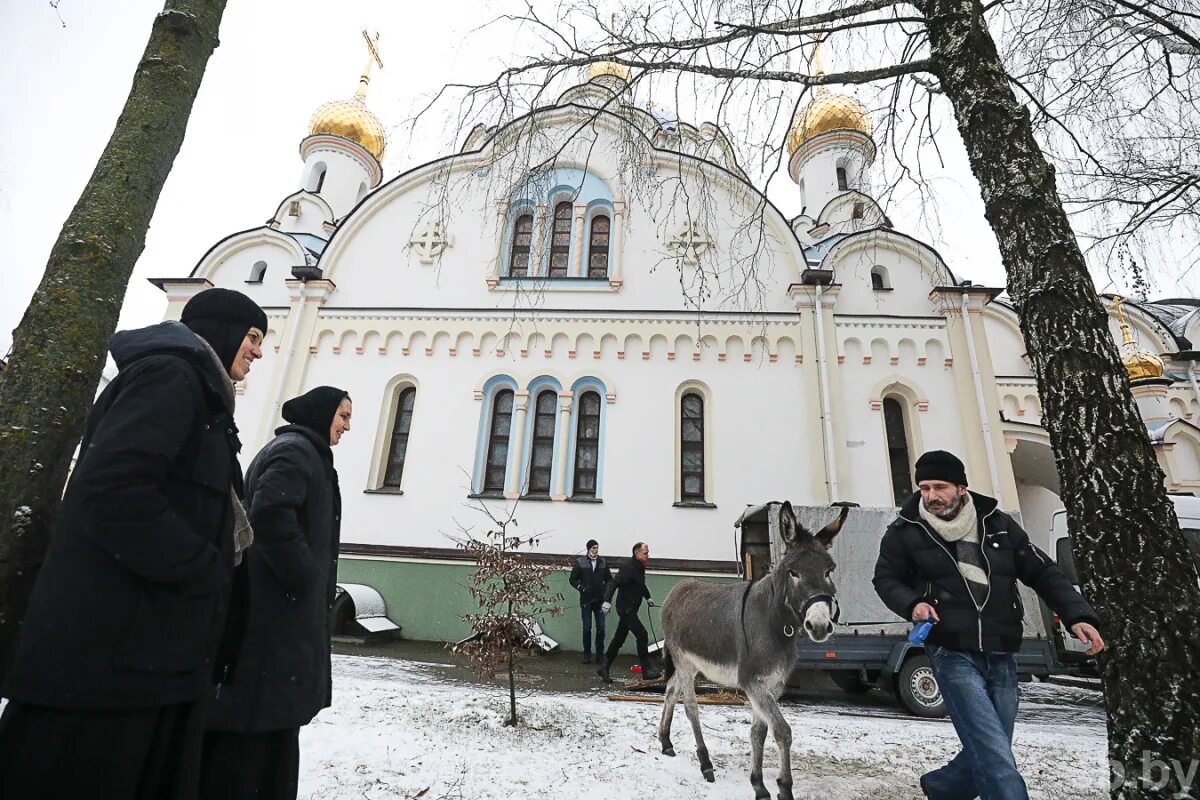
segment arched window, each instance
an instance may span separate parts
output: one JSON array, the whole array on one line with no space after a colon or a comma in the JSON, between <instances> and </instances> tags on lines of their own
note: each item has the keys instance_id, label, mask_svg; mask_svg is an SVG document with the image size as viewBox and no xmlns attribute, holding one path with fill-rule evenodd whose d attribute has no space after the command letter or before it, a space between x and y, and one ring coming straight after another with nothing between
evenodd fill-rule
<instances>
[{"instance_id":1,"label":"arched window","mask_svg":"<svg viewBox=\"0 0 1200 800\"><path fill-rule=\"evenodd\" d=\"M509 435L511 424L514 400L513 390L505 389L496 393L493 402L491 423L489 428L488 451L485 466L483 489L484 493L503 493L508 459Z\"/></svg>"},{"instance_id":2,"label":"arched window","mask_svg":"<svg viewBox=\"0 0 1200 800\"><path fill-rule=\"evenodd\" d=\"M569 257L572 234L573 208L571 202L562 202L555 206L554 213L548 277L553 278L567 278L569 266Z\"/></svg>"},{"instance_id":3,"label":"arched window","mask_svg":"<svg viewBox=\"0 0 1200 800\"><path fill-rule=\"evenodd\" d=\"M610 232L611 224L609 216L597 215L591 220L590 227L588 269L587 274L589 278L608 278Z\"/></svg>"},{"instance_id":4,"label":"arched window","mask_svg":"<svg viewBox=\"0 0 1200 800\"><path fill-rule=\"evenodd\" d=\"M899 400L892 395L883 399L882 404L894 502L896 506L902 506L914 494L909 453L908 434L906 428L904 410Z\"/></svg>"},{"instance_id":5,"label":"arched window","mask_svg":"<svg viewBox=\"0 0 1200 800\"><path fill-rule=\"evenodd\" d=\"M415 387L409 386L399 394L392 432L388 458L383 483L384 487L399 487L402 480L416 391Z\"/></svg>"},{"instance_id":6,"label":"arched window","mask_svg":"<svg viewBox=\"0 0 1200 800\"><path fill-rule=\"evenodd\" d=\"M599 394L593 391L589 391L582 394L578 401L577 412L578 417L573 486L573 496L595 498L597 490L597 474L598 466L601 405Z\"/></svg>"},{"instance_id":7,"label":"arched window","mask_svg":"<svg viewBox=\"0 0 1200 800\"><path fill-rule=\"evenodd\" d=\"M261 260L254 263L251 269L250 274L247 280L248 283L259 283L263 282L267 268L267 263Z\"/></svg>"},{"instance_id":8,"label":"arched window","mask_svg":"<svg viewBox=\"0 0 1200 800\"><path fill-rule=\"evenodd\" d=\"M313 167L306 185L306 191L313 193L320 193L324 183L327 167L324 162L317 162Z\"/></svg>"},{"instance_id":9,"label":"arched window","mask_svg":"<svg viewBox=\"0 0 1200 800\"><path fill-rule=\"evenodd\" d=\"M527 495L549 496L551 485L557 411L557 391L547 390L539 393L536 399L533 436L530 457Z\"/></svg>"},{"instance_id":10,"label":"arched window","mask_svg":"<svg viewBox=\"0 0 1200 800\"><path fill-rule=\"evenodd\" d=\"M870 272L872 288L875 290L885 290L891 288L888 281L887 271L884 267L876 265Z\"/></svg>"},{"instance_id":11,"label":"arched window","mask_svg":"<svg viewBox=\"0 0 1200 800\"><path fill-rule=\"evenodd\" d=\"M529 273L530 250L532 237L533 223L533 216L529 214L523 214L517 218L514 228L510 257L509 277L527 277Z\"/></svg>"},{"instance_id":12,"label":"arched window","mask_svg":"<svg viewBox=\"0 0 1200 800\"><path fill-rule=\"evenodd\" d=\"M837 185L839 190L848 190L848 184L847 173L845 167L840 166L836 168L836 173Z\"/></svg>"},{"instance_id":13,"label":"arched window","mask_svg":"<svg viewBox=\"0 0 1200 800\"><path fill-rule=\"evenodd\" d=\"M681 435L680 449L681 457L680 477L681 481L681 501L686 502L705 502L704 425L704 416L703 399L698 393L687 393L682 397L680 409Z\"/></svg>"}]
</instances>

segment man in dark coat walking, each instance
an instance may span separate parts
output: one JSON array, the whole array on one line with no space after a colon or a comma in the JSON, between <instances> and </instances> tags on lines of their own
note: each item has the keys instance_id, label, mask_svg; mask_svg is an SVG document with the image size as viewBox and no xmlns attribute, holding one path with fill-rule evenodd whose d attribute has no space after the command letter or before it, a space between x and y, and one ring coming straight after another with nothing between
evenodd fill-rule
<instances>
[{"instance_id":1,"label":"man in dark coat walking","mask_svg":"<svg viewBox=\"0 0 1200 800\"><path fill-rule=\"evenodd\" d=\"M200 796L204 800L295 800L299 765L298 733L331 701L331 666L329 612L334 598L342 503L331 449L350 428L352 404L345 390L321 386L284 404L281 415L288 422L253 460L246 475L246 502L256 541L245 562L247 626L245 638L232 673L216 685L205 737Z\"/></svg>"},{"instance_id":2,"label":"man in dark coat walking","mask_svg":"<svg viewBox=\"0 0 1200 800\"><path fill-rule=\"evenodd\" d=\"M986 800L1024 800L1029 795L1017 769L1011 746L1018 701L1016 653L1021 644L1023 611L1017 580L1033 588L1095 655L1103 648L1096 614L1049 557L1030 542L1027 534L1010 516L998 510L995 499L968 491L964 466L958 458L944 450L923 454L915 464L918 490L883 535L873 581L877 594L892 611L913 623L931 619L935 623L925 643L926 654L963 749L948 765L924 774L919 781L926 796L935 800L982 797Z\"/></svg>"},{"instance_id":3,"label":"man in dark coat walking","mask_svg":"<svg viewBox=\"0 0 1200 800\"><path fill-rule=\"evenodd\" d=\"M612 641L605 653L603 662L597 672L604 682L611 683L610 669L630 631L634 634L640 663L643 669L643 680L654 680L661 676L661 672L653 666L648 649L648 635L638 616L642 601L646 600L648 607L655 605L645 581L645 572L649 556L648 544L637 542L632 549L633 558L620 568L617 575L608 586L601 609L605 615L609 612L615 592L619 622Z\"/></svg>"},{"instance_id":4,"label":"man in dark coat walking","mask_svg":"<svg viewBox=\"0 0 1200 800\"><path fill-rule=\"evenodd\" d=\"M591 538L586 544L586 555L577 559L569 578L569 584L579 592L582 626L582 637L584 654L583 663L588 664L592 663L592 645L591 632L593 616L595 620L595 652L598 659L604 653L605 633L605 615L601 610L607 586L612 580L612 575L605 559L599 555L599 543Z\"/></svg>"},{"instance_id":5,"label":"man in dark coat walking","mask_svg":"<svg viewBox=\"0 0 1200 800\"><path fill-rule=\"evenodd\" d=\"M212 686L236 555L249 542L250 530L237 499L242 483L236 456L240 447L233 419L233 380L242 380L256 358L268 323L264 312L244 294L214 288L193 297L184 308L182 320L115 334L109 346L120 372L99 396L88 418L78 458L57 517L55 532L21 629L4 695L10 700L0 721L0 793L7 799L81 797L177 800L195 798L203 727L203 699Z\"/></svg>"}]
</instances>

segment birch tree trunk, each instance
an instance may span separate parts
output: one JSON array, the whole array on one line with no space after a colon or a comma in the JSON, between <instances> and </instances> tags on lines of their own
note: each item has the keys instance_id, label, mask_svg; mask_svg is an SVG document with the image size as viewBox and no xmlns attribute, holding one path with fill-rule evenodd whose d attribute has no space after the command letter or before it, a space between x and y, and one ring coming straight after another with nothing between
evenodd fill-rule
<instances>
[{"instance_id":1,"label":"birch tree trunk","mask_svg":"<svg viewBox=\"0 0 1200 800\"><path fill-rule=\"evenodd\" d=\"M188 119L209 59L218 43L218 31L227 0L168 0L156 19L122 113L88 183L55 242L42 279L14 335L10 358L0 383L0 678L6 672L11 647L48 545L63 486L104 366L107 344L114 331L132 270L144 247L145 236L161 190L182 143Z\"/></svg>"},{"instance_id":2,"label":"birch tree trunk","mask_svg":"<svg viewBox=\"0 0 1200 800\"><path fill-rule=\"evenodd\" d=\"M924 0L920 5L926 17L931 50L943 91L953 104L957 122L985 203L986 215L998 241L1042 403L1062 487L1061 496L1071 522L1073 550L1086 591L1101 617L1108 648L1099 658L1105 690L1114 798L1195 797L1198 787L1186 790L1186 771L1200 753L1200 595L1197 572L1164 489L1163 476L1130 392L1127 378L1076 239L1060 202L1053 171L1033 136L1028 113L1016 99L977 0ZM1145 752L1167 764L1177 759L1185 776L1172 769L1169 785L1157 789L1142 782ZM1145 777L1161 779L1163 769Z\"/></svg>"}]
</instances>

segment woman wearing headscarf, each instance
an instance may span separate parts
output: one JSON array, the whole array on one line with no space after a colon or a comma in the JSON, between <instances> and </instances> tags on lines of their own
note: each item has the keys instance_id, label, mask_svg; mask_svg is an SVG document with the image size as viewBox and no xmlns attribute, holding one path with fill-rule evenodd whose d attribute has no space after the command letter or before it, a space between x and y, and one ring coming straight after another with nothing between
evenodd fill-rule
<instances>
[{"instance_id":1,"label":"woman wearing headscarf","mask_svg":"<svg viewBox=\"0 0 1200 800\"><path fill-rule=\"evenodd\" d=\"M120 372L98 397L88 417L79 455L57 516L55 531L24 620L4 695L10 700L0 720L0 793L8 800L56 797L147 798L185 800L195 797L204 725L204 696L210 691L228 605L234 564L252 535L238 499L242 487L232 381L244 379L260 353L268 318L249 297L227 289L210 289L194 296L183 309L182 319L113 335L109 347Z\"/></svg>"},{"instance_id":2,"label":"woman wearing headscarf","mask_svg":"<svg viewBox=\"0 0 1200 800\"><path fill-rule=\"evenodd\" d=\"M256 539L245 560L247 595L246 631L233 672L215 687L205 740L200 796L217 800L295 800L299 763L298 730L331 702L331 669L329 611L335 594L341 503L332 449L350 427L352 405L347 392L323 385L285 403L281 415L288 422L252 461L246 476L246 503Z\"/></svg>"}]
</instances>

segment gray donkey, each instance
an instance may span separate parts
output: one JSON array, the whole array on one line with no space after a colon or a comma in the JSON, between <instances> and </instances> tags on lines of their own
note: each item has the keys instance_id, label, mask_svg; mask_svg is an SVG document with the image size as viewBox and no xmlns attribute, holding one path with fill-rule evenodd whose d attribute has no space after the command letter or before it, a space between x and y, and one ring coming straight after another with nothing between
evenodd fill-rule
<instances>
[{"instance_id":1,"label":"gray donkey","mask_svg":"<svg viewBox=\"0 0 1200 800\"><path fill-rule=\"evenodd\" d=\"M750 778L757 799L771 797L762 779L763 748L769 725L780 754L779 800L793 800L790 759L791 731L777 704L794 662L794 636L802 630L816 643L830 637L837 614L833 579L834 561L828 552L850 509L843 507L838 518L814 535L799 526L790 504L784 501L779 509L781 534L787 550L769 575L751 584L716 584L693 580L680 581L669 594L662 608L667 690L658 732L664 755L676 755L669 736L675 704L682 697L695 737L702 774L711 783L715 773L702 735L694 683L699 672L715 683L740 689L747 695L753 714L751 729L752 762Z\"/></svg>"}]
</instances>

